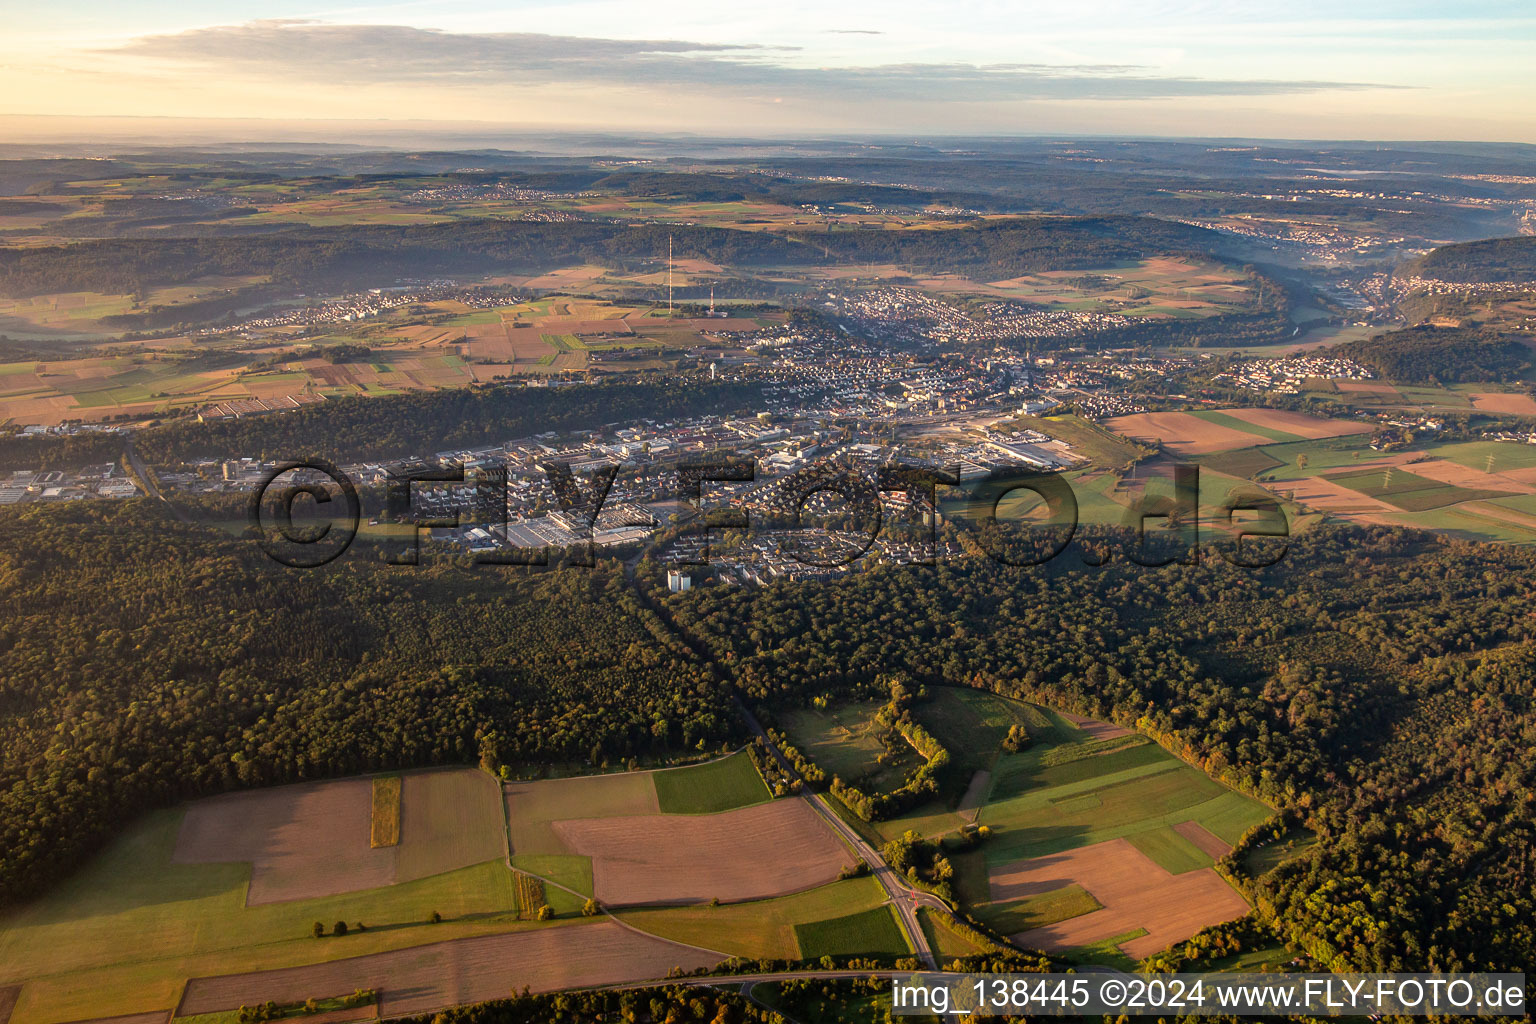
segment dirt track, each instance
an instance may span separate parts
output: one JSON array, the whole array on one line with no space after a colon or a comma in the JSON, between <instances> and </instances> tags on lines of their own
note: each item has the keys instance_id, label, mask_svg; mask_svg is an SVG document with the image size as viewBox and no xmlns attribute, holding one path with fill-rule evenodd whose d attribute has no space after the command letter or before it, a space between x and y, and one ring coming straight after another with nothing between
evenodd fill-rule
<instances>
[{"instance_id":1,"label":"dirt track","mask_svg":"<svg viewBox=\"0 0 1536 1024\"><path fill-rule=\"evenodd\" d=\"M759 899L799 891L834 880L851 858L844 846L804 801L787 799L710 815L649 815L556 821L552 827L569 849L592 858L595 896L606 905L623 906Z\"/></svg>"}]
</instances>

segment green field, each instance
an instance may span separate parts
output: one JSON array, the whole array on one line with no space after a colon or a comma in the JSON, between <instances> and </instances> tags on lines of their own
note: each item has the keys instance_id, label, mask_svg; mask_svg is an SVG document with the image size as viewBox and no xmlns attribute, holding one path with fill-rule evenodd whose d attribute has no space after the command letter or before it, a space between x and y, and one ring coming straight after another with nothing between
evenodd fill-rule
<instances>
[{"instance_id":1,"label":"green field","mask_svg":"<svg viewBox=\"0 0 1536 1024\"><path fill-rule=\"evenodd\" d=\"M1198 461L1203 470L1209 470L1241 478L1251 478L1262 472L1273 469L1284 464L1260 447L1254 447L1201 456Z\"/></svg>"},{"instance_id":2,"label":"green field","mask_svg":"<svg viewBox=\"0 0 1536 1024\"><path fill-rule=\"evenodd\" d=\"M1058 764L1047 766L1044 762L1052 752L1074 744L1065 744L1060 746L1035 748L1003 760L995 774L991 794L991 802L999 802L1031 792L1048 791L1083 781L1114 777L1133 777L1170 768L1171 756L1154 743L1083 758L1068 759Z\"/></svg>"},{"instance_id":3,"label":"green field","mask_svg":"<svg viewBox=\"0 0 1536 1024\"><path fill-rule=\"evenodd\" d=\"M984 947L963 936L947 923L947 918L926 907L920 907L917 912L919 923L930 946L941 961L953 958L965 957L992 951L992 947Z\"/></svg>"},{"instance_id":4,"label":"green field","mask_svg":"<svg viewBox=\"0 0 1536 1024\"><path fill-rule=\"evenodd\" d=\"M1246 859L1249 871L1255 875L1263 874L1317 844L1317 836L1312 831L1298 828L1288 832L1278 841L1251 851Z\"/></svg>"},{"instance_id":5,"label":"green field","mask_svg":"<svg viewBox=\"0 0 1536 1024\"><path fill-rule=\"evenodd\" d=\"M934 688L932 699L914 706L913 715L951 754L951 762L958 771L969 772L991 769L1011 726L1017 725L1035 734L1054 729L1057 724L1033 706L1005 699L984 691L949 687Z\"/></svg>"},{"instance_id":6,"label":"green field","mask_svg":"<svg viewBox=\"0 0 1536 1024\"><path fill-rule=\"evenodd\" d=\"M512 857L512 864L517 869L551 883L544 886L546 901L558 915L571 915L580 913L587 897L594 894L591 858L586 856L551 854L541 855L529 854Z\"/></svg>"},{"instance_id":7,"label":"green field","mask_svg":"<svg viewBox=\"0 0 1536 1024\"><path fill-rule=\"evenodd\" d=\"M988 861L994 864L1040 856L1123 837L1188 820L1198 821L1225 841L1234 842L1247 827L1267 819L1272 812L1165 754L1167 766L1152 764L1129 772L1091 778L985 806L978 820L993 827L998 834L987 846Z\"/></svg>"},{"instance_id":8,"label":"green field","mask_svg":"<svg viewBox=\"0 0 1536 1024\"><path fill-rule=\"evenodd\" d=\"M1127 972L1136 971L1137 962L1122 952L1119 947L1123 944L1147 934L1146 929L1137 929L1132 931L1093 943L1072 951L1066 955L1069 960L1082 964L1109 966Z\"/></svg>"},{"instance_id":9,"label":"green field","mask_svg":"<svg viewBox=\"0 0 1536 1024\"><path fill-rule=\"evenodd\" d=\"M699 814L720 812L767 802L773 797L747 754L740 752L728 757L699 765L653 772L657 801L661 811L670 814Z\"/></svg>"},{"instance_id":10,"label":"green field","mask_svg":"<svg viewBox=\"0 0 1536 1024\"><path fill-rule=\"evenodd\" d=\"M1399 467L1375 469L1325 475L1327 479L1409 512L1427 511L1471 500L1512 496L1512 492L1465 488L1419 476Z\"/></svg>"},{"instance_id":11,"label":"green field","mask_svg":"<svg viewBox=\"0 0 1536 1024\"><path fill-rule=\"evenodd\" d=\"M802 958L811 959L827 956L866 955L903 956L910 954L910 947L903 936L893 908L886 905L835 918L795 925L795 934Z\"/></svg>"},{"instance_id":12,"label":"green field","mask_svg":"<svg viewBox=\"0 0 1536 1024\"><path fill-rule=\"evenodd\" d=\"M782 725L793 743L830 776L840 778L870 792L889 792L900 786L908 773L922 762L920 756L904 742L899 742L889 754L881 738L881 730L873 719L884 702L868 701L823 710L797 709L781 714Z\"/></svg>"},{"instance_id":13,"label":"green field","mask_svg":"<svg viewBox=\"0 0 1536 1024\"><path fill-rule=\"evenodd\" d=\"M1425 446L1427 452L1471 469L1496 473L1510 470L1536 468L1536 445L1491 441L1468 441Z\"/></svg>"},{"instance_id":14,"label":"green field","mask_svg":"<svg viewBox=\"0 0 1536 1024\"><path fill-rule=\"evenodd\" d=\"M979 902L973 906L973 913L985 924L1002 935L1014 934L1072 919L1101 909L1101 905L1078 884L1068 884L1059 889L1008 903ZM977 863L983 885L985 882L985 861L978 856ZM976 870L976 868L965 868L961 870Z\"/></svg>"},{"instance_id":15,"label":"green field","mask_svg":"<svg viewBox=\"0 0 1536 1024\"><path fill-rule=\"evenodd\" d=\"M26 980L13 1020L41 1024L103 1016L125 1008L143 1010L172 1007L187 977L297 965L471 935L533 927L516 921L514 876L498 860L384 888L319 898L245 906L250 867L244 864L174 864L170 861L183 813L173 809L147 815L80 872L36 902L0 916L0 984ZM315 920L363 922L369 929L316 945L310 927ZM434 910L446 920L430 923Z\"/></svg>"},{"instance_id":16,"label":"green field","mask_svg":"<svg viewBox=\"0 0 1536 1024\"><path fill-rule=\"evenodd\" d=\"M1215 862L1212 858L1170 827L1163 827L1131 836L1129 842L1152 860L1171 874L1181 874L1189 871L1212 867Z\"/></svg>"},{"instance_id":17,"label":"green field","mask_svg":"<svg viewBox=\"0 0 1536 1024\"><path fill-rule=\"evenodd\" d=\"M1357 437L1344 436L1265 445L1255 449L1244 449L1240 451L1256 450L1284 465L1283 476L1309 476L1319 474L1327 470L1353 466L1361 460L1376 455ZM1304 455L1306 460L1306 467L1298 466L1298 459Z\"/></svg>"}]
</instances>

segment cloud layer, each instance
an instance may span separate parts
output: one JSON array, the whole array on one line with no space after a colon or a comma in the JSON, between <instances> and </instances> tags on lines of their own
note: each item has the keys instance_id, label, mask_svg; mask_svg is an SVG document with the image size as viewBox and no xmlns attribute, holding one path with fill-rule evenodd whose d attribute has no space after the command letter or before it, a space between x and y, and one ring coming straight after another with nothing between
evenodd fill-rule
<instances>
[{"instance_id":1,"label":"cloud layer","mask_svg":"<svg viewBox=\"0 0 1536 1024\"><path fill-rule=\"evenodd\" d=\"M727 45L664 39L607 39L523 33L455 33L406 26L326 24L291 20L270 20L141 37L107 52L117 56L193 65L230 74L297 78L336 85L418 84L638 86L831 101L872 99L943 102L1042 100L1111 100L1282 95L1328 90L1385 88L1367 83L1326 81L1224 80L1158 75L1135 65L1087 65L908 63L871 66L812 67L796 64L796 48L767 45Z\"/></svg>"}]
</instances>

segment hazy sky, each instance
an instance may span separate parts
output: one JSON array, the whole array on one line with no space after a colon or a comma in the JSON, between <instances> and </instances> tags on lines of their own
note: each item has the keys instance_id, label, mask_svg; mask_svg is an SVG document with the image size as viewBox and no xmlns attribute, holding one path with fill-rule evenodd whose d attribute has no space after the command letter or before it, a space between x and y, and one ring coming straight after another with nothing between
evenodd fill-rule
<instances>
[{"instance_id":1,"label":"hazy sky","mask_svg":"<svg viewBox=\"0 0 1536 1024\"><path fill-rule=\"evenodd\" d=\"M324 6L293 1L1 2L9 41L0 71L0 114L220 118L490 121L526 128L626 129L738 134L947 133L1113 133L1304 138L1536 140L1536 3L1298 2L1231 3L1081 0L1053 4L890 0L682 0L492 3L462 1ZM255 125L252 136L280 137L281 126Z\"/></svg>"}]
</instances>

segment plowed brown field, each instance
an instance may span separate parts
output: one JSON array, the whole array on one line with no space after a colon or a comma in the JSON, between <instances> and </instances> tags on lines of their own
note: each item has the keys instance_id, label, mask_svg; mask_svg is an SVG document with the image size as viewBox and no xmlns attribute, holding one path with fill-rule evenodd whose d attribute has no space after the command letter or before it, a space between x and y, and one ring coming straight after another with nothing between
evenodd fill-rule
<instances>
[{"instance_id":1,"label":"plowed brown field","mask_svg":"<svg viewBox=\"0 0 1536 1024\"><path fill-rule=\"evenodd\" d=\"M1186 456L1209 454L1270 443L1269 439L1257 434L1251 434L1216 424L1184 412L1156 412L1114 417L1104 422L1105 427L1123 436L1146 442L1160 441L1169 451Z\"/></svg>"},{"instance_id":2,"label":"plowed brown field","mask_svg":"<svg viewBox=\"0 0 1536 1024\"><path fill-rule=\"evenodd\" d=\"M1143 958L1190 937L1205 927L1244 915L1249 909L1245 900L1210 868L1173 876L1123 838L992 869L989 878L993 901L1026 898L1078 883L1103 906L1101 910L1012 936L1022 946L1050 951L1067 950L1143 929L1147 934L1122 944L1121 949L1132 958Z\"/></svg>"},{"instance_id":3,"label":"plowed brown field","mask_svg":"<svg viewBox=\"0 0 1536 1024\"><path fill-rule=\"evenodd\" d=\"M1232 408L1221 410L1223 414L1257 426L1292 434L1303 438L1312 439L1370 432L1373 428L1370 424L1344 419L1333 419L1310 416L1303 413L1286 410L1254 408Z\"/></svg>"},{"instance_id":4,"label":"plowed brown field","mask_svg":"<svg viewBox=\"0 0 1536 1024\"><path fill-rule=\"evenodd\" d=\"M1474 408L1478 410L1525 416L1536 416L1536 401L1526 394L1498 393L1476 393L1469 396Z\"/></svg>"},{"instance_id":5,"label":"plowed brown field","mask_svg":"<svg viewBox=\"0 0 1536 1024\"><path fill-rule=\"evenodd\" d=\"M706 901L715 898L729 902L764 898L804 890L833 880L852 859L842 843L803 799L784 799L723 813L696 815L653 815L555 821L554 830L572 851L592 857L596 898L608 905L649 905Z\"/></svg>"},{"instance_id":6,"label":"plowed brown field","mask_svg":"<svg viewBox=\"0 0 1536 1024\"><path fill-rule=\"evenodd\" d=\"M1232 847L1216 836L1196 821L1186 821L1174 825L1173 829L1209 856L1218 860L1231 851Z\"/></svg>"},{"instance_id":7,"label":"plowed brown field","mask_svg":"<svg viewBox=\"0 0 1536 1024\"><path fill-rule=\"evenodd\" d=\"M192 979L187 985L177 1016L225 1011L268 1000L284 1003L349 993L358 988L374 988L381 992L380 1014L384 1017L427 1012L449 1006L503 997L526 986L537 992L662 978L674 965L688 969L711 966L723 957L632 931L606 919L597 923L557 926L453 941L287 969Z\"/></svg>"},{"instance_id":8,"label":"plowed brown field","mask_svg":"<svg viewBox=\"0 0 1536 1024\"><path fill-rule=\"evenodd\" d=\"M196 802L186 812L173 855L175 863L251 862L252 875L246 904L250 905L317 897L389 885L395 880L396 847L370 848L371 780L349 779L230 794Z\"/></svg>"}]
</instances>

